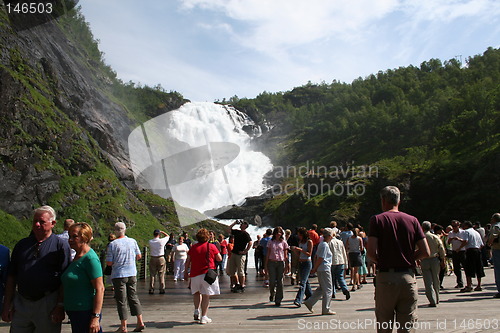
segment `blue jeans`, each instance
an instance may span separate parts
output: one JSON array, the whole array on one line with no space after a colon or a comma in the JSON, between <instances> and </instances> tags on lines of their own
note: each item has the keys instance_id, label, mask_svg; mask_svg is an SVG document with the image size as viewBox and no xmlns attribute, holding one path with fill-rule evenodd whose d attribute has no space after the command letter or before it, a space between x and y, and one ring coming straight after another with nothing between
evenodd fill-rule
<instances>
[{"instance_id":1,"label":"blue jeans","mask_svg":"<svg viewBox=\"0 0 500 333\"><path fill-rule=\"evenodd\" d=\"M305 261L303 262L299 262L299 270L300 278L299 289L296 296L295 301L296 302L300 304L301 304L303 299L304 295L308 298L312 295L312 291L308 280L309 278L310 272L312 268L312 262L310 261Z\"/></svg>"},{"instance_id":2,"label":"blue jeans","mask_svg":"<svg viewBox=\"0 0 500 333\"><path fill-rule=\"evenodd\" d=\"M87 310L89 311L66 311L70 320L71 324L72 333L88 333L89 331L92 310ZM102 328L100 328L98 332L98 333L102 333ZM100 317L99 322L101 319Z\"/></svg>"},{"instance_id":3,"label":"blue jeans","mask_svg":"<svg viewBox=\"0 0 500 333\"><path fill-rule=\"evenodd\" d=\"M497 289L497 292L500 293L500 250L493 249L492 252L492 260L494 267L494 271L495 281Z\"/></svg>"},{"instance_id":4,"label":"blue jeans","mask_svg":"<svg viewBox=\"0 0 500 333\"><path fill-rule=\"evenodd\" d=\"M224 271L226 264L227 254L223 254L221 255L222 257L222 261L216 263L217 266L220 271Z\"/></svg>"},{"instance_id":5,"label":"blue jeans","mask_svg":"<svg viewBox=\"0 0 500 333\"><path fill-rule=\"evenodd\" d=\"M342 290L344 292L348 291L348 289L344 276L345 264L340 264L342 265L332 265L331 268L331 272L333 284L333 296L336 292L336 286L338 282L338 284Z\"/></svg>"}]
</instances>

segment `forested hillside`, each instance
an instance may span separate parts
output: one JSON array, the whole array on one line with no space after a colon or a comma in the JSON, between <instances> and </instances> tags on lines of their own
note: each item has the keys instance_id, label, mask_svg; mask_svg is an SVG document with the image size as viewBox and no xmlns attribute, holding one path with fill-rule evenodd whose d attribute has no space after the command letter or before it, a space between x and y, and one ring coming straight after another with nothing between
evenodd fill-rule
<instances>
[{"instance_id":1,"label":"forested hillside","mask_svg":"<svg viewBox=\"0 0 500 333\"><path fill-rule=\"evenodd\" d=\"M274 131L280 138L278 148L266 147L277 165L304 165L329 166L368 165L378 168L379 174L362 180L368 192L360 196L341 196L330 193L299 200L296 195L278 197L270 206L275 218L286 224L304 223L325 222L332 217L366 224L367 218L378 211L377 188L387 184L400 185L404 192L404 208L424 219L445 224L452 218L479 220L486 223L493 212L500 210L499 192L500 188L500 49L489 48L483 55L474 56L461 63L455 59L444 61L433 59L422 63L419 67L411 66L382 71L365 78L359 78L350 84L337 82L318 84L310 83L287 92L261 94L254 99L240 99L235 96L227 101L259 118L267 118L282 130ZM271 130L263 142L276 142Z\"/></svg>"}]
</instances>

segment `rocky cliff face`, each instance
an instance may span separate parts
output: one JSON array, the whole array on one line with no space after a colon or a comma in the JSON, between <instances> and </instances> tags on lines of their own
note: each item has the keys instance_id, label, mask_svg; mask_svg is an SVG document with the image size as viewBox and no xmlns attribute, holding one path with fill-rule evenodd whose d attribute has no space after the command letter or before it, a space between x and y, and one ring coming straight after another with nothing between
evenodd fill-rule
<instances>
[{"instance_id":1,"label":"rocky cliff face","mask_svg":"<svg viewBox=\"0 0 500 333\"><path fill-rule=\"evenodd\" d=\"M9 23L6 15L0 6L0 183L0 209L20 218L29 216L33 207L47 202L51 196L60 191L60 179L65 176L78 176L96 168L96 164L103 163L112 168L120 180L130 188L134 188L127 150L127 139L130 132L138 123L131 114L111 93L112 78L101 70L102 64L97 64L76 39L64 30L64 23L52 21L29 29L15 31Z\"/></svg>"}]
</instances>

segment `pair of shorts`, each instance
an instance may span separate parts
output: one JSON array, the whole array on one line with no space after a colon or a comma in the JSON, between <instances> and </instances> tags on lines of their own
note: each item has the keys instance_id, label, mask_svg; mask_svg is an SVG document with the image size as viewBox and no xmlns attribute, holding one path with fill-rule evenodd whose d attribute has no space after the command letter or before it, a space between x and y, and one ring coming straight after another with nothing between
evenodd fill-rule
<instances>
[{"instance_id":1,"label":"pair of shorts","mask_svg":"<svg viewBox=\"0 0 500 333\"><path fill-rule=\"evenodd\" d=\"M362 257L360 252L349 252L348 254L349 262L349 266L352 267L359 267L363 265L362 261Z\"/></svg>"},{"instance_id":2,"label":"pair of shorts","mask_svg":"<svg viewBox=\"0 0 500 333\"><path fill-rule=\"evenodd\" d=\"M216 279L212 285L209 284L204 280L205 274L200 274L200 275L193 277L191 277L190 283L191 293L194 294L198 292L203 295L219 295L220 293L218 278Z\"/></svg>"},{"instance_id":3,"label":"pair of shorts","mask_svg":"<svg viewBox=\"0 0 500 333\"><path fill-rule=\"evenodd\" d=\"M467 277L477 277L481 278L485 276L482 260L480 249L475 248L471 248L466 250L464 270Z\"/></svg>"},{"instance_id":4,"label":"pair of shorts","mask_svg":"<svg viewBox=\"0 0 500 333\"><path fill-rule=\"evenodd\" d=\"M227 266L226 271L229 276L233 276L236 274L239 276L244 276L245 274L244 270L246 259L246 255L241 255L233 253L232 253L227 264Z\"/></svg>"}]
</instances>

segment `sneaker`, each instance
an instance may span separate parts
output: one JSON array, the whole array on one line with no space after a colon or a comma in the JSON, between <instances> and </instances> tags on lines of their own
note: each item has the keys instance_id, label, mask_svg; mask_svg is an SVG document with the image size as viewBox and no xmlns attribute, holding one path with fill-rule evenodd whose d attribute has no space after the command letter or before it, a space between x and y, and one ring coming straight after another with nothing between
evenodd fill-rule
<instances>
[{"instance_id":1,"label":"sneaker","mask_svg":"<svg viewBox=\"0 0 500 333\"><path fill-rule=\"evenodd\" d=\"M175 279L172 281L177 282L177 278L173 278Z\"/></svg>"},{"instance_id":2,"label":"sneaker","mask_svg":"<svg viewBox=\"0 0 500 333\"><path fill-rule=\"evenodd\" d=\"M349 290L345 290L344 292L343 290L343 294L346 296L346 300L349 300L351 296Z\"/></svg>"},{"instance_id":3,"label":"sneaker","mask_svg":"<svg viewBox=\"0 0 500 333\"><path fill-rule=\"evenodd\" d=\"M264 287L269 287L269 281L267 280L265 280L264 285Z\"/></svg>"},{"instance_id":4,"label":"sneaker","mask_svg":"<svg viewBox=\"0 0 500 333\"><path fill-rule=\"evenodd\" d=\"M199 309L195 309L194 312L193 317L195 321L198 321L199 319Z\"/></svg>"},{"instance_id":5,"label":"sneaker","mask_svg":"<svg viewBox=\"0 0 500 333\"><path fill-rule=\"evenodd\" d=\"M202 316L200 322L200 324L204 324L211 323L212 321L212 319L206 316Z\"/></svg>"},{"instance_id":6,"label":"sneaker","mask_svg":"<svg viewBox=\"0 0 500 333\"><path fill-rule=\"evenodd\" d=\"M327 311L329 312L322 313L322 315L336 315L336 312L332 311Z\"/></svg>"}]
</instances>

